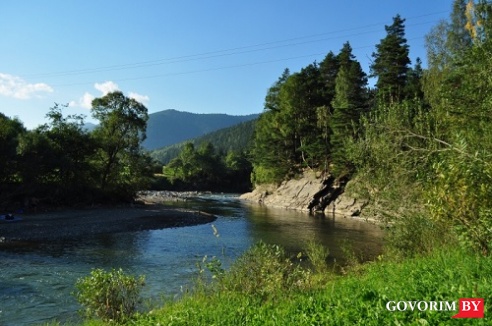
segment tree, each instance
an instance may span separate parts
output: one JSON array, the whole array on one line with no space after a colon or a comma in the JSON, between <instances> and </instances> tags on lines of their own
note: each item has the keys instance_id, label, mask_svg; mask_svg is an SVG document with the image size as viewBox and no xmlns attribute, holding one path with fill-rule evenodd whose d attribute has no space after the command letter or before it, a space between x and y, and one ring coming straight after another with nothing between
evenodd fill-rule
<instances>
[{"instance_id":1,"label":"tree","mask_svg":"<svg viewBox=\"0 0 492 326\"><path fill-rule=\"evenodd\" d=\"M278 98L280 90L282 86L286 82L290 75L290 71L287 67L283 72L282 74L276 82L270 87L266 96L265 99L264 109L267 110L277 112L280 110L279 105L279 98Z\"/></svg>"},{"instance_id":2,"label":"tree","mask_svg":"<svg viewBox=\"0 0 492 326\"><path fill-rule=\"evenodd\" d=\"M278 121L279 114L272 111L265 111L260 116L257 121L254 133L254 139L251 153L252 157L253 171L251 179L253 184L274 183L281 181L287 174L291 167L293 157L288 145L289 143L286 137L286 128Z\"/></svg>"},{"instance_id":3,"label":"tree","mask_svg":"<svg viewBox=\"0 0 492 326\"><path fill-rule=\"evenodd\" d=\"M90 161L95 152L95 146L88 132L83 129L84 121L84 116L80 115L69 115L65 117L62 110L69 105L60 105L55 103L46 116L51 121L42 127L44 132L50 141L54 161L57 178L57 187L60 192L66 195L70 192L77 192L77 189L83 189L94 181L92 177L92 170Z\"/></svg>"},{"instance_id":4,"label":"tree","mask_svg":"<svg viewBox=\"0 0 492 326\"><path fill-rule=\"evenodd\" d=\"M281 105L282 123L289 132L288 139L291 144L291 151L294 158L294 163L299 167L316 167L325 152L323 140L317 127L317 119L318 115L317 108L325 104L323 93L323 83L320 72L319 67L316 62L302 69L299 73L293 74L286 82L283 86L279 94Z\"/></svg>"},{"instance_id":5,"label":"tree","mask_svg":"<svg viewBox=\"0 0 492 326\"><path fill-rule=\"evenodd\" d=\"M0 112L0 158L1 156L0 165L0 183L5 184L10 183L15 181L15 175L17 174L18 168L17 148L19 141L19 137L27 131L19 120L9 118Z\"/></svg>"},{"instance_id":6,"label":"tree","mask_svg":"<svg viewBox=\"0 0 492 326\"><path fill-rule=\"evenodd\" d=\"M339 57L330 51L326 56L319 66L320 71L321 79L324 85L323 90L323 94L325 105L330 108L330 114L331 112L331 103L335 96L335 81L340 65L339 61Z\"/></svg>"},{"instance_id":7,"label":"tree","mask_svg":"<svg viewBox=\"0 0 492 326\"><path fill-rule=\"evenodd\" d=\"M384 103L400 102L404 97L404 90L407 80L408 66L411 62L409 58L409 49L405 35L404 20L398 15L393 18L393 24L385 27L387 35L376 47L377 51L372 54L374 61L371 66L371 76L378 78L376 85L379 97Z\"/></svg>"},{"instance_id":8,"label":"tree","mask_svg":"<svg viewBox=\"0 0 492 326\"><path fill-rule=\"evenodd\" d=\"M87 131L83 130L83 116L77 115L63 116L63 110L66 106L55 104L46 115L50 122L21 135L17 149L19 163L18 168L18 175L23 184L17 191L27 197L42 197L48 204L64 204L84 201L88 199L92 199L95 180L95 170L92 163L96 149L95 145Z\"/></svg>"},{"instance_id":9,"label":"tree","mask_svg":"<svg viewBox=\"0 0 492 326\"><path fill-rule=\"evenodd\" d=\"M19 161L19 175L23 185L31 195L37 192L46 192L45 185L56 182L58 177L56 171L58 165L56 153L53 150L53 146L43 127L39 127L22 134L19 140L19 144L17 149ZM26 191L21 189L21 192Z\"/></svg>"},{"instance_id":10,"label":"tree","mask_svg":"<svg viewBox=\"0 0 492 326\"><path fill-rule=\"evenodd\" d=\"M467 16L467 3L471 2L468 0L454 0L453 5L451 16L451 21L449 25L449 29L447 35L447 40L446 45L449 51L453 57L462 55L464 51L470 48L473 42L471 32L472 27Z\"/></svg>"},{"instance_id":11,"label":"tree","mask_svg":"<svg viewBox=\"0 0 492 326\"><path fill-rule=\"evenodd\" d=\"M196 184L207 187L209 189L214 189L220 186L223 177L226 173L224 164L221 159L221 158L217 153L213 145L209 142L204 142L206 143L202 143L198 150L198 162L199 172Z\"/></svg>"},{"instance_id":12,"label":"tree","mask_svg":"<svg viewBox=\"0 0 492 326\"><path fill-rule=\"evenodd\" d=\"M293 155L291 150L290 141L292 132L290 124L285 124L285 113L281 101L281 92L291 75L288 69L285 69L283 73L267 92L264 111L258 119L256 124L253 138L252 155L253 166L252 183L267 183L280 181L287 173L292 165Z\"/></svg>"},{"instance_id":13,"label":"tree","mask_svg":"<svg viewBox=\"0 0 492 326\"><path fill-rule=\"evenodd\" d=\"M266 106L265 111L258 120L256 127L252 154L253 158L253 182L258 183L278 182L291 173L295 173L304 168L317 168L321 166L326 167L330 148L329 141L330 132L329 123L332 112L331 101L335 93L335 79L339 64L339 59L330 52L320 66L315 62L305 67L301 71L288 76L284 73L277 83L269 91L266 102L276 104Z\"/></svg>"},{"instance_id":14,"label":"tree","mask_svg":"<svg viewBox=\"0 0 492 326\"><path fill-rule=\"evenodd\" d=\"M428 66L429 70L443 71L446 68L450 66L452 59L452 54L448 46L448 38L450 27L448 22L442 19L436 26L432 27L430 32L426 35L425 40L425 44L427 55Z\"/></svg>"},{"instance_id":15,"label":"tree","mask_svg":"<svg viewBox=\"0 0 492 326\"><path fill-rule=\"evenodd\" d=\"M416 100L420 101L424 99L424 94L422 86L422 81L424 73L422 66L422 62L420 58L417 58L414 68L409 69L407 82L405 92L407 99L412 100Z\"/></svg>"},{"instance_id":16,"label":"tree","mask_svg":"<svg viewBox=\"0 0 492 326\"><path fill-rule=\"evenodd\" d=\"M338 56L340 67L335 82L335 96L332 102L334 112L331 121L332 135L330 139L332 158L336 173L340 173L345 168L349 165L345 154L344 141L357 135L354 128L357 128L360 116L367 104L367 78L361 67L360 63L356 60L352 53L352 49L348 41L344 45Z\"/></svg>"},{"instance_id":17,"label":"tree","mask_svg":"<svg viewBox=\"0 0 492 326\"><path fill-rule=\"evenodd\" d=\"M185 183L193 183L193 178L197 175L199 171L198 160L198 155L192 142L187 142L177 157L171 160L163 169L163 173L173 185L178 181Z\"/></svg>"},{"instance_id":18,"label":"tree","mask_svg":"<svg viewBox=\"0 0 492 326\"><path fill-rule=\"evenodd\" d=\"M101 98L94 99L92 103L92 113L93 117L99 120L99 126L93 131L93 135L99 146L99 156L98 160L100 168L100 186L103 191L107 191L109 187L115 190L119 190L129 195L139 183L143 181L141 171L141 160L145 160L144 156L141 151L141 143L146 137L146 128L148 117L147 108L142 104L131 98L126 97L120 91L110 93Z\"/></svg>"},{"instance_id":19,"label":"tree","mask_svg":"<svg viewBox=\"0 0 492 326\"><path fill-rule=\"evenodd\" d=\"M466 17L469 18L468 26L474 29L476 33L476 40L483 43L487 41L490 37L492 30L492 4L490 0L480 0L476 6L474 6L474 2L470 1L467 7L469 15Z\"/></svg>"},{"instance_id":20,"label":"tree","mask_svg":"<svg viewBox=\"0 0 492 326\"><path fill-rule=\"evenodd\" d=\"M185 145L179 155L163 167L163 174L169 181L174 188L192 190L213 190L224 191L228 190L233 182L231 177L240 176L241 169L244 168L239 164L245 164L237 158L228 155L227 159L217 153L213 145L208 142L202 143L197 151L192 143L188 141ZM244 182L244 176L238 180L233 180L240 183ZM234 163L234 169L225 164L226 159L229 165Z\"/></svg>"}]
</instances>

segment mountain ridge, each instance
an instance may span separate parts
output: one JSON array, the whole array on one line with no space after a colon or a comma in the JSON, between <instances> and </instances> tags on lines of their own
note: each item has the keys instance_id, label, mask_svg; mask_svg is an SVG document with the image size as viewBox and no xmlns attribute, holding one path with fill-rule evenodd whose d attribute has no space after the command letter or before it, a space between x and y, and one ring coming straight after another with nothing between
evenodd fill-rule
<instances>
[{"instance_id":1,"label":"mountain ridge","mask_svg":"<svg viewBox=\"0 0 492 326\"><path fill-rule=\"evenodd\" d=\"M202 143L211 143L217 151L225 153L232 151L240 152L247 151L252 141L256 119L253 120L245 121L235 125L217 130L192 139L188 139L178 143L155 149L150 152L151 157L165 165L168 163L179 154L186 143L192 143L195 147L199 147Z\"/></svg>"},{"instance_id":2,"label":"mountain ridge","mask_svg":"<svg viewBox=\"0 0 492 326\"><path fill-rule=\"evenodd\" d=\"M256 119L260 114L238 115L231 115L223 113L194 113L172 109L160 111L149 114L149 119L147 125L147 138L143 143L143 147L148 150L152 150L175 144L186 140L199 137L208 133L244 122Z\"/></svg>"}]
</instances>

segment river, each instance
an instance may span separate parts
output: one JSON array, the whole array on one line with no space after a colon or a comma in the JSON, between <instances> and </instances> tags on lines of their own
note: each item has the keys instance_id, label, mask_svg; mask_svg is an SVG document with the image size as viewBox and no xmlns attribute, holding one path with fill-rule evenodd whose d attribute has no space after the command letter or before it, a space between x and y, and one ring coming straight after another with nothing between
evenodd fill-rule
<instances>
[{"instance_id":1,"label":"river","mask_svg":"<svg viewBox=\"0 0 492 326\"><path fill-rule=\"evenodd\" d=\"M87 276L93 268L121 268L133 274L146 276L146 285L142 294L149 307L166 298L178 296L184 288L191 285L197 273L197 264L205 256L219 258L226 267L249 247L259 241L280 245L290 252L300 252L307 241L316 240L329 248L331 260L343 260L344 248L351 248L360 258L372 259L381 252L382 232L379 227L353 218L310 216L304 213L280 209L274 209L242 202L236 196L211 194L183 202L169 203L176 206L203 210L219 216L213 225L219 234L215 234L211 224L169 229L103 235L74 242L52 243L39 246L0 250L0 325L11 326L40 324L55 320L63 323L80 321L77 311L80 307L72 295L76 280L80 277Z\"/></svg>"}]
</instances>

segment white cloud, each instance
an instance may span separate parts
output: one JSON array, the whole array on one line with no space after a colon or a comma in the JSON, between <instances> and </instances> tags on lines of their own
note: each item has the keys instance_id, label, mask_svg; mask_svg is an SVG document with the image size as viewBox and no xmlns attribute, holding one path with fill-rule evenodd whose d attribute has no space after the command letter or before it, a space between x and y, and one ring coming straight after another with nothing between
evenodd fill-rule
<instances>
[{"instance_id":1,"label":"white cloud","mask_svg":"<svg viewBox=\"0 0 492 326\"><path fill-rule=\"evenodd\" d=\"M40 93L51 93L54 91L52 87L44 83L39 83L31 84L19 77L8 74L0 73L0 95L11 97L18 99L29 99L36 95Z\"/></svg>"},{"instance_id":2,"label":"white cloud","mask_svg":"<svg viewBox=\"0 0 492 326\"><path fill-rule=\"evenodd\" d=\"M147 104L148 103L150 99L149 96L139 94L134 92L130 92L128 96L129 97L134 99L139 102L143 104Z\"/></svg>"},{"instance_id":3,"label":"white cloud","mask_svg":"<svg viewBox=\"0 0 492 326\"><path fill-rule=\"evenodd\" d=\"M92 102L95 98L93 95L87 92L85 92L83 96L79 99L79 104L82 108L91 109L92 107Z\"/></svg>"},{"instance_id":4,"label":"white cloud","mask_svg":"<svg viewBox=\"0 0 492 326\"><path fill-rule=\"evenodd\" d=\"M83 96L78 99L80 100L76 101L73 101L73 100L68 103L69 107L79 107L87 109L91 109L92 107L92 102L95 98L93 95L87 92L85 92Z\"/></svg>"},{"instance_id":5,"label":"white cloud","mask_svg":"<svg viewBox=\"0 0 492 326\"><path fill-rule=\"evenodd\" d=\"M94 87L98 90L101 91L103 96L107 95L109 93L120 90L117 84L111 81L107 81L103 83L95 83Z\"/></svg>"},{"instance_id":6,"label":"white cloud","mask_svg":"<svg viewBox=\"0 0 492 326\"><path fill-rule=\"evenodd\" d=\"M95 98L95 96L88 92L85 92L83 96L77 101L71 101L69 104L70 107L80 107L88 109L92 109L92 102ZM112 92L119 91L118 85L112 81L108 81L101 83L95 83L94 88L101 92L101 96L104 96ZM148 96L139 94L134 92L130 92L128 96L129 97L134 99L141 103L146 104L150 100Z\"/></svg>"}]
</instances>

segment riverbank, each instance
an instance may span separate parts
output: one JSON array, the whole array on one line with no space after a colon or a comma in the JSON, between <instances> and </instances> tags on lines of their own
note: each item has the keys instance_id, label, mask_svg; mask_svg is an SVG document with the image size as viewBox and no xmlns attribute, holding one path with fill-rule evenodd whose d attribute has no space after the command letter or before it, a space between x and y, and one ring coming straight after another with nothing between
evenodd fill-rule
<instances>
[{"instance_id":1,"label":"riverbank","mask_svg":"<svg viewBox=\"0 0 492 326\"><path fill-rule=\"evenodd\" d=\"M301 176L283 182L279 185L268 184L264 185L257 185L252 192L241 195L240 199L250 202L257 203L265 206L298 210L313 213L323 213L327 215L352 216L356 216L365 219L373 219L369 216L363 216L363 210L370 201L361 197L348 195L345 190L350 181L335 178L335 177L310 170L304 172Z\"/></svg>"},{"instance_id":2,"label":"riverbank","mask_svg":"<svg viewBox=\"0 0 492 326\"><path fill-rule=\"evenodd\" d=\"M138 205L115 207L78 209L54 211L35 214L17 215L23 220L12 222L0 221L0 242L4 245L21 242L40 242L66 240L75 240L82 237L87 237L101 234L127 232L178 227L208 223L214 221L216 217L208 213L190 210L171 208L161 204L143 204Z\"/></svg>"},{"instance_id":3,"label":"riverbank","mask_svg":"<svg viewBox=\"0 0 492 326\"><path fill-rule=\"evenodd\" d=\"M460 324L475 325L490 325L492 270L492 261L487 257L457 248L443 248L430 254L402 260L382 259L372 263L353 267L342 277L322 268L311 272L297 269L295 275L286 272L275 246L270 250L258 250L254 248L236 262L231 270L217 276L212 282L195 289L181 299L170 302L161 308L137 315L131 325L263 325L271 324L280 325L405 325L433 325L454 324L452 317L458 313L460 298L484 298L484 318L461 319ZM101 321L87 321L84 325L109 325Z\"/></svg>"}]
</instances>

